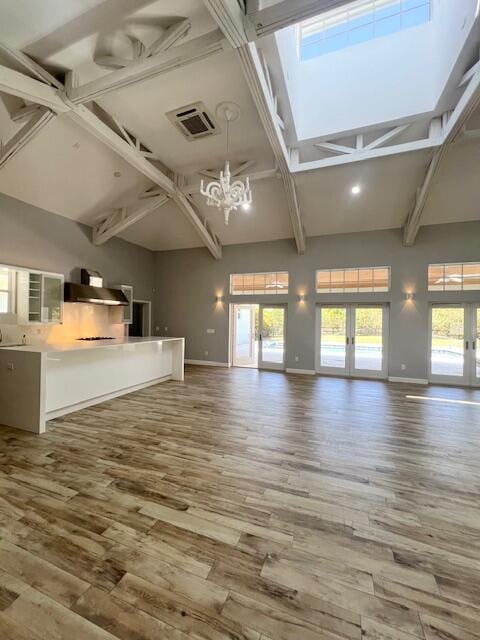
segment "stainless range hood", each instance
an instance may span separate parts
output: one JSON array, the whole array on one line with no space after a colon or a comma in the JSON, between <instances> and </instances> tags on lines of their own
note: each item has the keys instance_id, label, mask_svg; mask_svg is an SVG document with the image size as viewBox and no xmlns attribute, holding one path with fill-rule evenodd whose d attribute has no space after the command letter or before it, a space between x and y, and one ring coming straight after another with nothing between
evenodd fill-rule
<instances>
[{"instance_id":1,"label":"stainless range hood","mask_svg":"<svg viewBox=\"0 0 480 640\"><path fill-rule=\"evenodd\" d=\"M116 306L128 306L129 302L122 290L108 288L101 286L103 283L100 273L82 268L81 273L81 284L73 283L65 283L64 290L64 302L83 303Z\"/></svg>"}]
</instances>

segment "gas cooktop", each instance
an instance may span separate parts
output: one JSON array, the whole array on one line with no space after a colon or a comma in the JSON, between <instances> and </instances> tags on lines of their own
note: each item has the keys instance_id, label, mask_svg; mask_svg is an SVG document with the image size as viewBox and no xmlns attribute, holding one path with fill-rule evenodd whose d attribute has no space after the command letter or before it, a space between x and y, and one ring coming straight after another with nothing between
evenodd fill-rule
<instances>
[{"instance_id":1,"label":"gas cooktop","mask_svg":"<svg viewBox=\"0 0 480 640\"><path fill-rule=\"evenodd\" d=\"M76 340L85 341L89 341L108 340L112 340L116 338L112 337L108 337L97 336L93 337L83 337Z\"/></svg>"}]
</instances>

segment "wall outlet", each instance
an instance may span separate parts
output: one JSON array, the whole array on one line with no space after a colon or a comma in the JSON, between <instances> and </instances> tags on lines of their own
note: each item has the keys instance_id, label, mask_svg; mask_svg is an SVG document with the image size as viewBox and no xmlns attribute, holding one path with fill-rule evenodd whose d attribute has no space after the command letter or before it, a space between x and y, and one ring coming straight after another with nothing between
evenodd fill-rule
<instances>
[{"instance_id":1,"label":"wall outlet","mask_svg":"<svg viewBox=\"0 0 480 640\"><path fill-rule=\"evenodd\" d=\"M299 362L299 357L297 356L295 356L295 362Z\"/></svg>"},{"instance_id":2,"label":"wall outlet","mask_svg":"<svg viewBox=\"0 0 480 640\"><path fill-rule=\"evenodd\" d=\"M406 366L405 364L401 364L401 370L404 371L406 370Z\"/></svg>"},{"instance_id":3,"label":"wall outlet","mask_svg":"<svg viewBox=\"0 0 480 640\"><path fill-rule=\"evenodd\" d=\"M161 329L160 328L159 326L156 326L155 329L157 332Z\"/></svg>"},{"instance_id":4,"label":"wall outlet","mask_svg":"<svg viewBox=\"0 0 480 640\"><path fill-rule=\"evenodd\" d=\"M207 329L206 332L208 334L215 334L215 329Z\"/></svg>"},{"instance_id":5,"label":"wall outlet","mask_svg":"<svg viewBox=\"0 0 480 640\"><path fill-rule=\"evenodd\" d=\"M168 327L166 325L164 328L165 333L169 332L168 331Z\"/></svg>"},{"instance_id":6,"label":"wall outlet","mask_svg":"<svg viewBox=\"0 0 480 640\"><path fill-rule=\"evenodd\" d=\"M14 364L12 363L7 363L7 370L9 371L13 371L14 369Z\"/></svg>"},{"instance_id":7,"label":"wall outlet","mask_svg":"<svg viewBox=\"0 0 480 640\"><path fill-rule=\"evenodd\" d=\"M208 356L209 354L209 353L207 349L204 353L205 356Z\"/></svg>"}]
</instances>

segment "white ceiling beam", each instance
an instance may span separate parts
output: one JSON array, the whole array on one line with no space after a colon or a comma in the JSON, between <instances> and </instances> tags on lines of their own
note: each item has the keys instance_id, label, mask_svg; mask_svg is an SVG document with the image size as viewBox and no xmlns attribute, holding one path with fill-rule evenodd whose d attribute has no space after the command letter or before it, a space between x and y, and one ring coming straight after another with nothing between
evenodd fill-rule
<instances>
[{"instance_id":1,"label":"white ceiling beam","mask_svg":"<svg viewBox=\"0 0 480 640\"><path fill-rule=\"evenodd\" d=\"M408 216L404 228L404 245L413 246L421 224L421 219L427 203L439 167L447 152L448 148L462 133L467 121L480 104L480 69L478 69L471 79L458 103L445 124L444 128L442 145L433 155L429 165L423 182L416 199L414 206Z\"/></svg>"},{"instance_id":2,"label":"white ceiling beam","mask_svg":"<svg viewBox=\"0 0 480 640\"><path fill-rule=\"evenodd\" d=\"M276 116L276 112L270 96L261 61L256 47L252 42L236 49L244 74L265 131L275 156L279 172L283 181L288 208L298 253L305 253L306 241L294 182L291 175L289 163L290 159L290 153L285 143L281 129Z\"/></svg>"},{"instance_id":3,"label":"white ceiling beam","mask_svg":"<svg viewBox=\"0 0 480 640\"><path fill-rule=\"evenodd\" d=\"M39 104L32 104L34 105L23 106L16 112L10 117L13 122L20 122L24 120L28 120L42 108Z\"/></svg>"},{"instance_id":4,"label":"white ceiling beam","mask_svg":"<svg viewBox=\"0 0 480 640\"><path fill-rule=\"evenodd\" d=\"M116 210L110 214L101 222L94 226L92 236L93 243L98 246L103 244L113 237L117 235L159 208L168 202L169 198L167 195L160 195L145 201L139 202L129 207L124 207Z\"/></svg>"},{"instance_id":5,"label":"white ceiling beam","mask_svg":"<svg viewBox=\"0 0 480 640\"><path fill-rule=\"evenodd\" d=\"M0 43L0 54L3 54L20 66L24 68L27 73L34 76L36 79L46 83L58 89L63 89L62 83L27 55L20 51L7 46L7 45Z\"/></svg>"},{"instance_id":6,"label":"white ceiling beam","mask_svg":"<svg viewBox=\"0 0 480 640\"><path fill-rule=\"evenodd\" d=\"M244 21L244 16L238 0L204 0L205 5L232 47L237 48L242 46L248 43L248 38L245 30Z\"/></svg>"},{"instance_id":7,"label":"white ceiling beam","mask_svg":"<svg viewBox=\"0 0 480 640\"><path fill-rule=\"evenodd\" d=\"M279 173L283 181L289 213L298 252L304 254L306 245L305 236L294 182L289 169L289 161L290 153L286 146L279 121L276 102L272 95L272 89L255 45L249 43L244 27L244 18L239 2L235 0L203 0L206 6L229 42L235 47L244 76L257 109L261 121L275 156Z\"/></svg>"},{"instance_id":8,"label":"white ceiling beam","mask_svg":"<svg viewBox=\"0 0 480 640\"><path fill-rule=\"evenodd\" d=\"M27 123L4 144L0 148L0 169L33 139L42 130L55 118L55 114L51 110L40 109L33 114Z\"/></svg>"},{"instance_id":9,"label":"white ceiling beam","mask_svg":"<svg viewBox=\"0 0 480 640\"><path fill-rule=\"evenodd\" d=\"M442 137L428 138L386 147L382 147L370 150L366 149L347 154L339 155L330 158L301 162L297 159L292 159L290 166L292 173L311 171L328 167L336 166L399 154L434 148L442 144Z\"/></svg>"},{"instance_id":10,"label":"white ceiling beam","mask_svg":"<svg viewBox=\"0 0 480 640\"><path fill-rule=\"evenodd\" d=\"M75 104L81 104L95 100L106 94L135 84L183 67L223 51L224 47L224 39L220 31L216 30L177 46L165 52L160 53L148 58L135 61L125 68L113 72L78 87L72 88L68 95L69 100Z\"/></svg>"},{"instance_id":11,"label":"white ceiling beam","mask_svg":"<svg viewBox=\"0 0 480 640\"><path fill-rule=\"evenodd\" d=\"M88 131L116 153L122 157L124 161L131 165L170 195L200 236L205 245L216 259L221 259L221 246L217 239L213 237L193 207L186 199L179 187L166 175L143 157L142 153L132 146L109 127L87 108L82 105L77 105L68 113L68 117Z\"/></svg>"},{"instance_id":12,"label":"white ceiling beam","mask_svg":"<svg viewBox=\"0 0 480 640\"><path fill-rule=\"evenodd\" d=\"M320 149L335 153L342 154L351 154L357 151L356 147L354 148L338 144L326 142L319 143L315 143L314 146Z\"/></svg>"},{"instance_id":13,"label":"white ceiling beam","mask_svg":"<svg viewBox=\"0 0 480 640\"><path fill-rule=\"evenodd\" d=\"M70 108L63 100L58 93L57 89L38 80L29 77L24 74L0 65L0 91L21 98L27 102L32 102L51 109L57 113L69 112Z\"/></svg>"},{"instance_id":14,"label":"white ceiling beam","mask_svg":"<svg viewBox=\"0 0 480 640\"><path fill-rule=\"evenodd\" d=\"M286 27L316 16L322 13L342 6L351 3L352 0L282 0L264 8L259 8L259 3L255 0L247 0L247 15L248 21L251 25L252 35L259 37L271 34Z\"/></svg>"},{"instance_id":15,"label":"white ceiling beam","mask_svg":"<svg viewBox=\"0 0 480 640\"><path fill-rule=\"evenodd\" d=\"M383 146L387 142L392 140L402 134L410 125L406 124L407 125L401 125L396 127L382 135L363 147L364 149L371 150Z\"/></svg>"},{"instance_id":16,"label":"white ceiling beam","mask_svg":"<svg viewBox=\"0 0 480 640\"><path fill-rule=\"evenodd\" d=\"M176 44L181 39L187 35L191 28L191 22L187 18L172 25L162 34L162 36L155 41L141 53L140 58L147 58L161 51L166 51Z\"/></svg>"}]
</instances>

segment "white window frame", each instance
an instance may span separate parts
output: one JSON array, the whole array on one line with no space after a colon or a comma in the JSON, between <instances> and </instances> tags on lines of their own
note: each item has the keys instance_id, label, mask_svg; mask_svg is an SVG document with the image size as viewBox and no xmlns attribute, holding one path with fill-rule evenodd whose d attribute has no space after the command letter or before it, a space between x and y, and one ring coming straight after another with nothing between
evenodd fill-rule
<instances>
[{"instance_id":1,"label":"white window frame","mask_svg":"<svg viewBox=\"0 0 480 640\"><path fill-rule=\"evenodd\" d=\"M229 292L231 296L255 296L288 295L290 286L289 271L268 271L266 272L257 272L235 273L230 274L230 281ZM268 290L265 288L263 292L235 292L233 289L233 278L239 276L270 276L274 275L277 276L281 274L287 276L288 283L286 289L274 289Z\"/></svg>"},{"instance_id":2,"label":"white window frame","mask_svg":"<svg viewBox=\"0 0 480 640\"><path fill-rule=\"evenodd\" d=\"M317 24L322 26L309 35L320 34L329 28L345 24L345 29L335 35L348 34L356 29L351 29L350 20L352 14L361 12L363 7L365 15L372 14L372 20L364 25L372 24L374 30L376 22L381 22L384 18L376 20L375 15L375 10L377 5L387 4L389 0L361 0L351 5L344 6L325 12L318 16L299 23L297 31L297 46L298 58L302 63L302 41L304 37L304 28L313 27ZM411 28L410 26L403 26L402 18L404 13L407 13L428 3L429 7L429 18L427 22L432 21L433 7L433 0L419 0L420 4L416 7L408 9L404 9L403 0L397 0L400 6L398 12L389 17L400 16L401 25L399 32ZM345 46L337 50L342 50L353 46L357 43L349 43ZM366 41L368 42L384 36L374 34L372 38ZM325 53L320 53L314 58L329 54ZM307 60L314 59L309 57Z\"/></svg>"},{"instance_id":3,"label":"white window frame","mask_svg":"<svg viewBox=\"0 0 480 640\"><path fill-rule=\"evenodd\" d=\"M429 293L444 293L471 291L480 291L480 285L476 288L469 288L465 289L465 284L464 267L470 265L480 265L480 259L476 261L462 262L429 263L427 267L427 289ZM445 276L443 279L443 289L435 288L431 288L429 281L429 272L431 267L446 267L453 266L456 265L461 266L461 284L460 288L446 288Z\"/></svg>"},{"instance_id":4,"label":"white window frame","mask_svg":"<svg viewBox=\"0 0 480 640\"><path fill-rule=\"evenodd\" d=\"M388 293L391 289L391 267L386 265L382 266L375 266L348 267L329 269L317 269L315 272L315 290L318 295L326 294L329 295L337 293L344 294L381 293ZM346 291L344 286L342 291L338 291L339 287L330 287L329 290L325 289L318 289L317 282L318 273L325 272L334 273L350 271L358 271L367 270L367 269L373 272L376 270L388 270L388 282L387 289L378 290L376 291L374 287L374 278L372 281L372 291L366 291L365 289L361 289L357 287L357 291L348 290ZM337 291L332 291L332 288L337 289ZM331 277L330 279L330 284L331 286ZM345 277L344 279L344 285L345 283Z\"/></svg>"}]
</instances>

